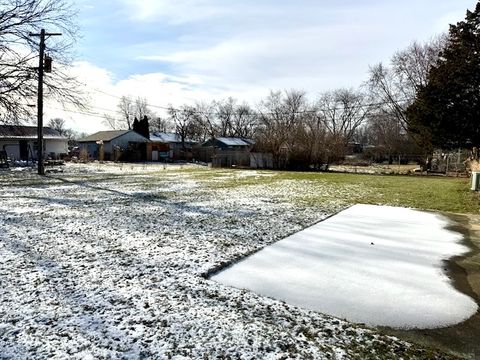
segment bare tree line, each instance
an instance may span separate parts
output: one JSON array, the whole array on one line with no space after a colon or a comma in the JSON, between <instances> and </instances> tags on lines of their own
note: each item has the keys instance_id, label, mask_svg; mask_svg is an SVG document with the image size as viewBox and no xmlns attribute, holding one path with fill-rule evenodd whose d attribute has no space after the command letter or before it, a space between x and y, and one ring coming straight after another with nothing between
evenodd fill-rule
<instances>
[{"instance_id":1,"label":"bare tree line","mask_svg":"<svg viewBox=\"0 0 480 360\"><path fill-rule=\"evenodd\" d=\"M276 167L311 164L317 166L342 157L349 142L354 140L358 128L362 126L373 109L367 104L369 98L362 90L341 89L324 93L314 102L309 101L305 92L296 90L271 92L267 97L254 107L244 102L239 102L232 98L181 106L177 108L170 106L165 117L160 117L149 110L145 99L140 98L133 100L127 97L122 97L118 105L119 118L105 117L105 123L114 128L130 127L132 119L147 115L152 121L151 131L168 131L175 132L184 144L188 140L202 142L215 137L235 137L254 140L256 144L256 151L272 153Z\"/></svg>"},{"instance_id":2,"label":"bare tree line","mask_svg":"<svg viewBox=\"0 0 480 360\"><path fill-rule=\"evenodd\" d=\"M344 158L351 143L367 144L389 158L406 154L421 155L422 150L413 142L408 133L408 119L405 111L413 101L419 88L426 84L429 69L434 65L446 41L445 37L437 37L426 43L415 42L405 49L395 53L388 64L379 63L370 67L367 81L359 89L339 89L323 92L312 102L302 90L273 91L257 104L253 105L230 98L174 107L169 105L166 116L160 117L150 110L145 99L122 97L118 105L119 118L113 120L105 115L106 122L113 128L120 126L130 128L132 119L147 115L151 120L151 131L176 132L183 142L189 139L202 142L214 137L236 137L256 140L255 151L272 153L276 167L295 166L317 166Z\"/></svg>"}]
</instances>

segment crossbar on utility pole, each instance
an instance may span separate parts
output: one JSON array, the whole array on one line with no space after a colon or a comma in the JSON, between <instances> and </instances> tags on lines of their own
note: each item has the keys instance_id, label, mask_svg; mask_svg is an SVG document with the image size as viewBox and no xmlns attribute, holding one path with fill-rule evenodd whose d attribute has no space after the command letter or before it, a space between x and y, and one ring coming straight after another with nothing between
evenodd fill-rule
<instances>
[{"instance_id":1,"label":"crossbar on utility pole","mask_svg":"<svg viewBox=\"0 0 480 360\"><path fill-rule=\"evenodd\" d=\"M44 67L45 45L45 40L46 36L61 36L61 33L46 33L45 29L41 29L40 34L28 34L31 36L40 36L39 53L38 82L37 114L37 152L38 174L41 175L45 175L45 172L43 158L44 157L43 152L44 139L43 138L43 87Z\"/></svg>"}]
</instances>

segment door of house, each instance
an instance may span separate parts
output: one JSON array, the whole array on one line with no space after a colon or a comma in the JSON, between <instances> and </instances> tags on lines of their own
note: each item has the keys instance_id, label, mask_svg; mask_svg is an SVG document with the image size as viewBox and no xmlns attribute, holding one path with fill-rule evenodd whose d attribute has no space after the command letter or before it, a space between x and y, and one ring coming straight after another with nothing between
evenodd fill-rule
<instances>
[{"instance_id":1,"label":"door of house","mask_svg":"<svg viewBox=\"0 0 480 360\"><path fill-rule=\"evenodd\" d=\"M159 154L158 151L154 150L153 152L152 150L152 161L158 161Z\"/></svg>"},{"instance_id":2,"label":"door of house","mask_svg":"<svg viewBox=\"0 0 480 360\"><path fill-rule=\"evenodd\" d=\"M21 140L19 141L20 159L23 161L28 161L28 142L25 140Z\"/></svg>"}]
</instances>

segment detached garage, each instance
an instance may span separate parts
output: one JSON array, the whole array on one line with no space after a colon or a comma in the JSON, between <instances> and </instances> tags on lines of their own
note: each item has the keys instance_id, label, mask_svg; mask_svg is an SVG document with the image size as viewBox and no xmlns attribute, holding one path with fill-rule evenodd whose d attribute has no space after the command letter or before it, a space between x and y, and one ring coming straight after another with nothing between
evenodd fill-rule
<instances>
[{"instance_id":1,"label":"detached garage","mask_svg":"<svg viewBox=\"0 0 480 360\"><path fill-rule=\"evenodd\" d=\"M101 131L79 140L79 144L80 150L86 151L90 159L107 160L117 160L138 161L142 161L146 160L146 144L151 141L143 136L132 130L113 130L109 131Z\"/></svg>"},{"instance_id":2,"label":"detached garage","mask_svg":"<svg viewBox=\"0 0 480 360\"><path fill-rule=\"evenodd\" d=\"M37 126L0 125L0 152L4 152L12 161L18 160L27 161L37 159ZM56 159L68 153L68 138L61 135L58 131L48 127L43 127L44 147L44 153L46 158Z\"/></svg>"}]
</instances>

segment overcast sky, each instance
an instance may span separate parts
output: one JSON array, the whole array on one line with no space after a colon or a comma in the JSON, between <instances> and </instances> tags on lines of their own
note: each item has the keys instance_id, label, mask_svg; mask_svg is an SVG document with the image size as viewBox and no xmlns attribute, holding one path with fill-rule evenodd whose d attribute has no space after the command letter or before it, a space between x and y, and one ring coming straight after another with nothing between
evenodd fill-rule
<instances>
[{"instance_id":1,"label":"overcast sky","mask_svg":"<svg viewBox=\"0 0 480 360\"><path fill-rule=\"evenodd\" d=\"M160 107L204 100L220 99L230 96L255 104L272 90L304 89L313 100L322 91L344 87L358 87L367 78L369 65L388 61L395 51L406 47L414 40L423 41L448 30L448 25L463 19L468 8L473 9L476 3L472 0L281 0L176 0L116 0L104 1L84 0L78 2L82 36L77 45L74 71L86 85L85 89L90 93L90 112L100 116L87 116L72 112L60 112L55 104L46 104L45 119L58 116L67 120L69 126L77 130L91 132L104 129L101 113L115 114L119 96L145 97L158 113L162 114Z\"/></svg>"}]
</instances>

